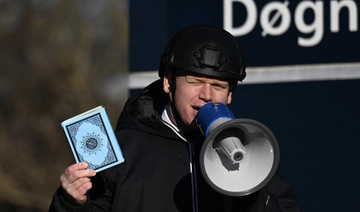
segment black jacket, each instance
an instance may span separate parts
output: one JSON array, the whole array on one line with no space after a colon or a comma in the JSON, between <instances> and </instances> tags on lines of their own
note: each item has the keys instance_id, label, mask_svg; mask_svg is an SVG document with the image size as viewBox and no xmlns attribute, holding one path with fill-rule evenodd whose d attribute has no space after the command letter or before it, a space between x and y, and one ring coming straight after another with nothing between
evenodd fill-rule
<instances>
[{"instance_id":1,"label":"black jacket","mask_svg":"<svg viewBox=\"0 0 360 212\"><path fill-rule=\"evenodd\" d=\"M167 94L162 91L162 83L160 80L151 84L138 95L128 100L118 122L115 132L125 159L124 163L99 173L92 179L93 187L88 194L88 200L83 206L72 206L64 201L62 188L60 187L54 195L49 211L54 212L77 211L95 211L132 212L142 211L151 212L168 211L172 212L211 211L221 212L226 211L239 211L244 212L271 211L300 211L290 186L277 175L263 188L253 194L243 197L229 197L221 195L209 186L202 177L198 164L198 154L204 137L200 134L193 134L187 135L176 131L161 119L161 114L169 100Z\"/></svg>"}]
</instances>

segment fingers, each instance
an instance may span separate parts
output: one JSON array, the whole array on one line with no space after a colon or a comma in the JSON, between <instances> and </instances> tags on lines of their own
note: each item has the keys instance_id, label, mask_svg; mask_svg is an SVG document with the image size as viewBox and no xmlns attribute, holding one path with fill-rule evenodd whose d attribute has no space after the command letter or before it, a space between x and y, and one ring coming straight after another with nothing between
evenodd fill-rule
<instances>
[{"instance_id":1,"label":"fingers","mask_svg":"<svg viewBox=\"0 0 360 212\"><path fill-rule=\"evenodd\" d=\"M78 164L74 164L68 167L61 176L60 179L62 183L66 182L69 184L71 184L80 178L91 177L95 176L96 174L97 173L93 170L89 170L85 168L87 168L87 163L80 163Z\"/></svg>"},{"instance_id":2,"label":"fingers","mask_svg":"<svg viewBox=\"0 0 360 212\"><path fill-rule=\"evenodd\" d=\"M63 181L69 176L76 171L81 170L86 170L86 169L88 166L88 164L84 162L85 163L77 163L70 166L64 171L63 176L62 174L60 180Z\"/></svg>"},{"instance_id":3,"label":"fingers","mask_svg":"<svg viewBox=\"0 0 360 212\"><path fill-rule=\"evenodd\" d=\"M69 190L73 187L70 187L67 191L66 189L67 195L67 199L71 201L69 202L75 202L75 203L80 205L86 202L87 198L87 194L86 196L87 191L91 189L92 188L92 184L90 181L83 184L75 190Z\"/></svg>"},{"instance_id":4,"label":"fingers","mask_svg":"<svg viewBox=\"0 0 360 212\"><path fill-rule=\"evenodd\" d=\"M90 177L96 176L96 172L93 170L88 170L86 169L88 165L85 163L80 163L78 164L74 164L68 167L60 177L61 183L63 188L66 192L68 197L69 198L74 201L78 204L81 204L86 202L86 192L90 189L92 188L92 184L90 180Z\"/></svg>"}]
</instances>

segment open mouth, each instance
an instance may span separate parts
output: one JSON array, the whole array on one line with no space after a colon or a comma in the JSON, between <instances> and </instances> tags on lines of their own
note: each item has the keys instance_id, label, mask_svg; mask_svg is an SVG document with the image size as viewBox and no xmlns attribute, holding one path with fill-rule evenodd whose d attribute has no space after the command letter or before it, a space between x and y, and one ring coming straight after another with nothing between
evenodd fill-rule
<instances>
[{"instance_id":1,"label":"open mouth","mask_svg":"<svg viewBox=\"0 0 360 212\"><path fill-rule=\"evenodd\" d=\"M192 108L197 111L201 108L200 107L194 106Z\"/></svg>"}]
</instances>

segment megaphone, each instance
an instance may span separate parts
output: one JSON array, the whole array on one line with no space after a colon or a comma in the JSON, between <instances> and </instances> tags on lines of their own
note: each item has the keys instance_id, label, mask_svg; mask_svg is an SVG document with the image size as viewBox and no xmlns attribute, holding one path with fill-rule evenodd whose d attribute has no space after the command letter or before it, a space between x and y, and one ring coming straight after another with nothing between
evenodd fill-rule
<instances>
[{"instance_id":1,"label":"megaphone","mask_svg":"<svg viewBox=\"0 0 360 212\"><path fill-rule=\"evenodd\" d=\"M200 157L200 166L202 174L207 182L212 188L221 193L230 196L244 196L256 192L268 183L275 173L279 163L279 147L275 137L271 131L263 124L254 120L248 119L235 119L234 116L227 106L219 102L212 102L206 104L200 108L196 117L197 124L203 134L206 138L201 148Z\"/></svg>"}]
</instances>

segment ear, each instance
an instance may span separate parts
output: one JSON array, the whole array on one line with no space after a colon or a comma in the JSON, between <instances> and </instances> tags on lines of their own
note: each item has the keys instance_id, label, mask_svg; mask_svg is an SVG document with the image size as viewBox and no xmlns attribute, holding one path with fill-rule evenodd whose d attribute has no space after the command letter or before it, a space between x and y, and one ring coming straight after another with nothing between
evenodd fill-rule
<instances>
[{"instance_id":1,"label":"ear","mask_svg":"<svg viewBox=\"0 0 360 212\"><path fill-rule=\"evenodd\" d=\"M227 104L230 104L232 100L232 92L229 92L227 99Z\"/></svg>"},{"instance_id":2,"label":"ear","mask_svg":"<svg viewBox=\"0 0 360 212\"><path fill-rule=\"evenodd\" d=\"M172 77L172 71L170 69L166 69L164 73L163 84L163 89L166 93L170 93L171 89L170 88Z\"/></svg>"}]
</instances>

